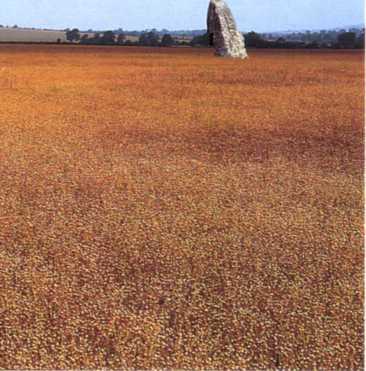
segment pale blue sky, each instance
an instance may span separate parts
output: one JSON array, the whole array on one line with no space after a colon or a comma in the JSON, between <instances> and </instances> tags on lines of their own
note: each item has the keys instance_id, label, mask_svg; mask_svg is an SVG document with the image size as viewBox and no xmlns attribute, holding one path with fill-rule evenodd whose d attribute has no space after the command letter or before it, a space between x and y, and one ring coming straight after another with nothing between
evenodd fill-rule
<instances>
[{"instance_id":1,"label":"pale blue sky","mask_svg":"<svg viewBox=\"0 0 366 371\"><path fill-rule=\"evenodd\" d=\"M91 28L103 30L120 28L129 29L166 28L171 30L186 29L204 29L208 0L0 0L0 24L10 25L17 24L22 26L56 28L77 27L81 29L87 29ZM227 0L242 31L254 30L259 32L283 30L320 29L364 23L364 0Z\"/></svg>"}]
</instances>

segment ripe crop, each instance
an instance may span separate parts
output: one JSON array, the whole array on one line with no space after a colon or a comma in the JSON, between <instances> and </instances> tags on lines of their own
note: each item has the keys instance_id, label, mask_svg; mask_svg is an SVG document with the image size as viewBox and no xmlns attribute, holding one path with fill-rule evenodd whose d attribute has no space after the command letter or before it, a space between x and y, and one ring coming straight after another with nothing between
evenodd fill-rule
<instances>
[{"instance_id":1,"label":"ripe crop","mask_svg":"<svg viewBox=\"0 0 366 371\"><path fill-rule=\"evenodd\" d=\"M157 368L202 369L248 368L355 369L363 367L363 60L361 52L262 51L252 52L248 61L217 59L208 50L49 46L0 46L0 369Z\"/></svg>"}]
</instances>

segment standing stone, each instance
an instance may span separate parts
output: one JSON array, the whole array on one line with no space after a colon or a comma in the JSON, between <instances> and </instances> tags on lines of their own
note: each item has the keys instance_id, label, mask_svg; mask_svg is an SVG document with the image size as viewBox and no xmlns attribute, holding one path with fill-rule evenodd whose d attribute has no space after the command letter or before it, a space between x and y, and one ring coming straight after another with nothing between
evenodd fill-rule
<instances>
[{"instance_id":1,"label":"standing stone","mask_svg":"<svg viewBox=\"0 0 366 371\"><path fill-rule=\"evenodd\" d=\"M245 47L244 36L238 30L234 18L230 9L224 0L210 0L207 19L208 34L210 39L210 44L215 47L217 55L225 57L239 58L243 59L248 56Z\"/></svg>"}]
</instances>

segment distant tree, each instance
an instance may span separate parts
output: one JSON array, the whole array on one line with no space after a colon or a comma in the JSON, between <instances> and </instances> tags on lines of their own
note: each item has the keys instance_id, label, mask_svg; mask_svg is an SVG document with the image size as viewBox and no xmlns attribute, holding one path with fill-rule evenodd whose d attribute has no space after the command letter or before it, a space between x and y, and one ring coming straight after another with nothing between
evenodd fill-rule
<instances>
[{"instance_id":1,"label":"distant tree","mask_svg":"<svg viewBox=\"0 0 366 371\"><path fill-rule=\"evenodd\" d=\"M78 41L80 40L80 31L77 29L75 28L71 30L68 29L66 32L66 39L71 42Z\"/></svg>"},{"instance_id":2,"label":"distant tree","mask_svg":"<svg viewBox=\"0 0 366 371\"><path fill-rule=\"evenodd\" d=\"M333 45L331 44L326 42L322 42L319 46L320 48L325 49L329 48Z\"/></svg>"},{"instance_id":3,"label":"distant tree","mask_svg":"<svg viewBox=\"0 0 366 371\"><path fill-rule=\"evenodd\" d=\"M139 39L139 43L140 45L149 46L158 46L159 44L160 43L158 34L154 31L150 31L148 32L144 32L140 35Z\"/></svg>"},{"instance_id":4,"label":"distant tree","mask_svg":"<svg viewBox=\"0 0 366 371\"><path fill-rule=\"evenodd\" d=\"M139 37L138 43L141 45L146 45L147 41L147 32L143 32Z\"/></svg>"},{"instance_id":5,"label":"distant tree","mask_svg":"<svg viewBox=\"0 0 366 371\"><path fill-rule=\"evenodd\" d=\"M311 42L306 45L307 50L308 49L318 49L320 46L318 42L314 41Z\"/></svg>"},{"instance_id":6,"label":"distant tree","mask_svg":"<svg viewBox=\"0 0 366 371\"><path fill-rule=\"evenodd\" d=\"M173 38L170 34L164 34L163 39L162 37L161 45L167 47L173 46L175 44L175 40Z\"/></svg>"},{"instance_id":7,"label":"distant tree","mask_svg":"<svg viewBox=\"0 0 366 371\"><path fill-rule=\"evenodd\" d=\"M15 24L15 26L14 24L12 28L17 29L18 27L19 26Z\"/></svg>"},{"instance_id":8,"label":"distant tree","mask_svg":"<svg viewBox=\"0 0 366 371\"><path fill-rule=\"evenodd\" d=\"M190 44L191 43L185 40L178 40L178 45L185 46L189 46Z\"/></svg>"},{"instance_id":9,"label":"distant tree","mask_svg":"<svg viewBox=\"0 0 366 371\"><path fill-rule=\"evenodd\" d=\"M117 43L120 45L124 44L126 40L126 35L122 32L121 34L120 32L117 38Z\"/></svg>"},{"instance_id":10,"label":"distant tree","mask_svg":"<svg viewBox=\"0 0 366 371\"><path fill-rule=\"evenodd\" d=\"M193 46L205 46L207 47L211 45L210 38L209 34L207 33L206 33L202 35L198 35L193 38L190 43L192 47Z\"/></svg>"},{"instance_id":11,"label":"distant tree","mask_svg":"<svg viewBox=\"0 0 366 371\"><path fill-rule=\"evenodd\" d=\"M362 31L357 38L356 43L356 45L355 45L357 49L364 49L365 47L365 30L362 30Z\"/></svg>"},{"instance_id":12,"label":"distant tree","mask_svg":"<svg viewBox=\"0 0 366 371\"><path fill-rule=\"evenodd\" d=\"M258 47L262 46L264 40L263 39L261 35L253 31L250 32L244 35L245 37L245 42L247 47Z\"/></svg>"},{"instance_id":13,"label":"distant tree","mask_svg":"<svg viewBox=\"0 0 366 371\"><path fill-rule=\"evenodd\" d=\"M354 32L343 32L339 34L337 39L339 47L344 48L354 48L356 44L356 33Z\"/></svg>"},{"instance_id":14,"label":"distant tree","mask_svg":"<svg viewBox=\"0 0 366 371\"><path fill-rule=\"evenodd\" d=\"M115 44L115 35L113 31L106 31L105 33L104 31L102 38L101 36L100 42L104 44Z\"/></svg>"}]
</instances>

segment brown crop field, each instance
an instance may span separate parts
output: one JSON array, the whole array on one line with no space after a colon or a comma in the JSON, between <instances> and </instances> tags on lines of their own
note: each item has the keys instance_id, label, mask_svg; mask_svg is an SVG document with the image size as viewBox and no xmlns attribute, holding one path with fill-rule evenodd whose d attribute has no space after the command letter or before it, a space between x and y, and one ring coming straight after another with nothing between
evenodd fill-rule
<instances>
[{"instance_id":1,"label":"brown crop field","mask_svg":"<svg viewBox=\"0 0 366 371\"><path fill-rule=\"evenodd\" d=\"M2 46L0 53L0 368L11 369L102 369L231 369L236 368L361 369L363 362L363 53L350 51L251 51L249 61L218 59L205 49L164 49L64 46Z\"/></svg>"}]
</instances>

